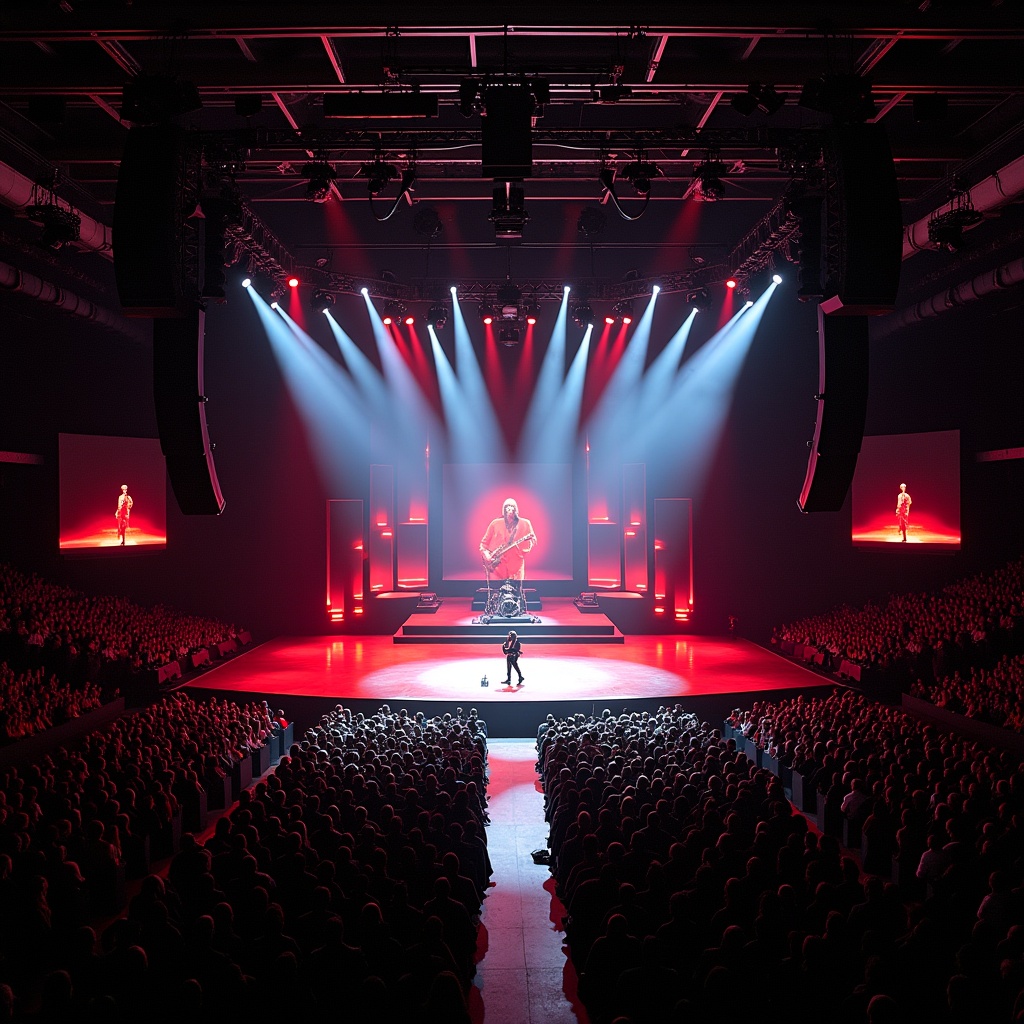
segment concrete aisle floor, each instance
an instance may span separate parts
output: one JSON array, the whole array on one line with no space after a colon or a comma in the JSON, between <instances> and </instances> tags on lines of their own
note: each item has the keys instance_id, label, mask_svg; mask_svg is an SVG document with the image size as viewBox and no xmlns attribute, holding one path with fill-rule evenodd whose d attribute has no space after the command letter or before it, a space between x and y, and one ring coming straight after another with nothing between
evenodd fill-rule
<instances>
[{"instance_id":1,"label":"concrete aisle floor","mask_svg":"<svg viewBox=\"0 0 1024 1024\"><path fill-rule=\"evenodd\" d=\"M536 751L533 739L497 739L489 741L489 812L491 823L487 830L488 847L494 873L491 888L483 908L478 943L478 971L470 997L470 1009L475 1024L590 1024L585 1009L576 996L576 971L562 947L561 921L565 910L553 891L555 886L547 867L534 864L530 852L547 845L548 828L543 816L543 795L535 769Z\"/></svg>"}]
</instances>

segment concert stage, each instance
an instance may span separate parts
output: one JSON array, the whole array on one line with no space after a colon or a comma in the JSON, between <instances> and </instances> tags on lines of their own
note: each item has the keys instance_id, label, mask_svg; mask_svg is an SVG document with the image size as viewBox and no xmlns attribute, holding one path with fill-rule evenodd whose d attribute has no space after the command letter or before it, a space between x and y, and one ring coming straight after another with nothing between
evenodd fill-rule
<instances>
[{"instance_id":1,"label":"concert stage","mask_svg":"<svg viewBox=\"0 0 1024 1024\"><path fill-rule=\"evenodd\" d=\"M743 639L673 634L624 637L622 642L589 647L577 642L531 646L525 638L521 666L527 683L522 688L502 686L505 665L498 637L485 652L474 642L448 643L444 647L394 643L391 636L326 636L277 638L208 671L188 688L237 698L244 694L281 706L299 727L296 734L338 703L369 713L384 703L431 715L475 705L494 736L530 736L548 711L559 715L603 710L651 710L662 704L679 702L713 722L741 701L750 704L752 694L790 692L833 684L821 676ZM480 686L486 674L489 686Z\"/></svg>"},{"instance_id":2,"label":"concert stage","mask_svg":"<svg viewBox=\"0 0 1024 1024\"><path fill-rule=\"evenodd\" d=\"M393 637L394 644L410 644L463 643L500 645L511 629L515 630L526 646L531 643L548 644L622 644L624 636L603 613L581 613L570 598L548 598L544 599L542 608L528 616L511 620L493 616L489 622L480 622L482 612L467 609L463 600L445 600L436 611L413 613Z\"/></svg>"}]
</instances>

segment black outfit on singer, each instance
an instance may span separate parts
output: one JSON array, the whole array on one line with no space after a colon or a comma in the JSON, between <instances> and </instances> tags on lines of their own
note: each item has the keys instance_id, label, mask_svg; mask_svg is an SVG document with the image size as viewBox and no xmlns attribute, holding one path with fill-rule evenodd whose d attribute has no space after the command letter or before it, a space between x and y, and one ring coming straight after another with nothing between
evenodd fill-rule
<instances>
[{"instance_id":1,"label":"black outfit on singer","mask_svg":"<svg viewBox=\"0 0 1024 1024\"><path fill-rule=\"evenodd\" d=\"M502 649L506 656L506 683L511 683L511 671L515 669L520 683L522 683L524 677L518 665L518 659L522 649L520 640L517 637L514 641L506 639L502 646Z\"/></svg>"}]
</instances>

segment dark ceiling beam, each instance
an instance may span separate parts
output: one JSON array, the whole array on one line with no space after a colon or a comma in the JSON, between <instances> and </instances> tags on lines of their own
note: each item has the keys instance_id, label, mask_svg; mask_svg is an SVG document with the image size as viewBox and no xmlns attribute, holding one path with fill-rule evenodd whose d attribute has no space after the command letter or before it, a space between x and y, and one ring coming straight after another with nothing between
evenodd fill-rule
<instances>
[{"instance_id":1,"label":"dark ceiling beam","mask_svg":"<svg viewBox=\"0 0 1024 1024\"><path fill-rule=\"evenodd\" d=\"M383 91L380 84L348 81L342 86L335 77L322 77L304 60L293 61L291 66L275 60L272 67L261 64L218 64L209 60L200 62L190 77L202 94L268 92L315 94ZM959 66L944 73L934 65L919 68L901 67L872 83L875 94L938 92L947 96L985 94L1002 95L1024 92L1018 65L980 58L977 64ZM770 82L781 92L798 94L806 79L781 78L779 61L762 59L758 64L730 64L698 60L688 67L686 80L630 83L634 98L619 105L628 107L648 97L691 96L704 93L745 91L750 81ZM9 61L0 72L0 93L5 96L119 94L124 78L93 71L80 72L64 64L60 70L41 64L36 67L14 67ZM549 80L553 101L589 100L594 81L605 77L591 72L573 75L554 68L543 74ZM413 72L403 71L426 93L458 99L459 82L469 71L437 73L436 80L420 68Z\"/></svg>"},{"instance_id":2,"label":"dark ceiling beam","mask_svg":"<svg viewBox=\"0 0 1024 1024\"><path fill-rule=\"evenodd\" d=\"M873 40L854 64L855 73L862 76L867 76L886 55L898 41L902 32L889 38Z\"/></svg>"},{"instance_id":3,"label":"dark ceiling beam","mask_svg":"<svg viewBox=\"0 0 1024 1024\"><path fill-rule=\"evenodd\" d=\"M121 43L115 40L98 39L97 42L100 47L120 69L131 77L137 76L142 70L141 65Z\"/></svg>"},{"instance_id":4,"label":"dark ceiling beam","mask_svg":"<svg viewBox=\"0 0 1024 1024\"><path fill-rule=\"evenodd\" d=\"M243 36L239 36L234 38L239 49L247 60L253 63L257 62L256 56L248 44L247 40Z\"/></svg>"},{"instance_id":5,"label":"dark ceiling beam","mask_svg":"<svg viewBox=\"0 0 1024 1024\"><path fill-rule=\"evenodd\" d=\"M387 37L398 25L399 37L503 36L505 25L483 22L449 26L425 23L424 14L431 9L421 3L389 3L386 25L375 8L346 5L344 22L325 21L323 3L250 3L244 4L180 2L105 8L67 15L39 5L18 5L6 10L0 40L61 41L98 38L166 40L171 30L192 40L229 37L268 38L316 37L321 35ZM849 1L829 5L826 23L820 3L808 3L771 7L760 3L687 5L686 24L679 24L680 4L652 1L644 6L643 30L647 35L729 38L760 35L820 37L826 32L853 40L900 35L906 39L1023 38L1024 30L1013 4L984 7L980 3L953 7L936 5L923 16L913 4L866 4ZM609 22L603 8L593 4L553 5L520 1L508 33L513 37L535 35L577 37L583 35L625 37L632 27L625 22Z\"/></svg>"},{"instance_id":6,"label":"dark ceiling beam","mask_svg":"<svg viewBox=\"0 0 1024 1024\"><path fill-rule=\"evenodd\" d=\"M346 85L346 76L343 67L341 57L332 38L329 36L325 35L320 38L331 65L335 73L338 84Z\"/></svg>"}]
</instances>

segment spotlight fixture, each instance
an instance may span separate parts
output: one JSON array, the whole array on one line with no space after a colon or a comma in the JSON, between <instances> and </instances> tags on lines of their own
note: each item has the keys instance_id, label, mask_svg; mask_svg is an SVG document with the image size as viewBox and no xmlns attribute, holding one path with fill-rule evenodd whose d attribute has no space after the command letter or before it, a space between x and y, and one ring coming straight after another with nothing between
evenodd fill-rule
<instances>
[{"instance_id":1,"label":"spotlight fixture","mask_svg":"<svg viewBox=\"0 0 1024 1024\"><path fill-rule=\"evenodd\" d=\"M731 107L740 114L745 117L750 117L757 108L757 96L756 91L759 87L755 84L751 84L746 93L739 94L733 97L730 102Z\"/></svg>"},{"instance_id":2,"label":"spotlight fixture","mask_svg":"<svg viewBox=\"0 0 1024 1024\"><path fill-rule=\"evenodd\" d=\"M30 220L40 225L42 229L39 241L44 248L57 252L66 245L80 240L81 218L68 204L62 204L55 194L56 174L53 186L35 185L33 189L32 203L25 207L25 216Z\"/></svg>"},{"instance_id":3,"label":"spotlight fixture","mask_svg":"<svg viewBox=\"0 0 1024 1024\"><path fill-rule=\"evenodd\" d=\"M521 291L519 287L509 281L497 288L497 306L502 320L513 321L520 319L520 309Z\"/></svg>"},{"instance_id":4,"label":"spotlight fixture","mask_svg":"<svg viewBox=\"0 0 1024 1024\"><path fill-rule=\"evenodd\" d=\"M300 283L298 277L294 276L290 276L287 281L288 287L294 289L298 287Z\"/></svg>"},{"instance_id":5,"label":"spotlight fixture","mask_svg":"<svg viewBox=\"0 0 1024 1024\"><path fill-rule=\"evenodd\" d=\"M728 289L732 290L736 288L738 283L736 277L730 277L725 281L725 285Z\"/></svg>"},{"instance_id":6,"label":"spotlight fixture","mask_svg":"<svg viewBox=\"0 0 1024 1024\"><path fill-rule=\"evenodd\" d=\"M775 285L779 285L783 282L783 278L778 274L774 274L772 277L772 281Z\"/></svg>"},{"instance_id":7,"label":"spotlight fixture","mask_svg":"<svg viewBox=\"0 0 1024 1024\"><path fill-rule=\"evenodd\" d=\"M536 301L526 303L522 311L527 324L531 326L536 325L539 315L539 307Z\"/></svg>"},{"instance_id":8,"label":"spotlight fixture","mask_svg":"<svg viewBox=\"0 0 1024 1024\"><path fill-rule=\"evenodd\" d=\"M605 316L604 321L606 325L613 325L616 321L616 317L609 314Z\"/></svg>"},{"instance_id":9,"label":"spotlight fixture","mask_svg":"<svg viewBox=\"0 0 1024 1024\"><path fill-rule=\"evenodd\" d=\"M699 312L706 312L712 308L713 301L707 289L703 287L686 292L686 302Z\"/></svg>"},{"instance_id":10,"label":"spotlight fixture","mask_svg":"<svg viewBox=\"0 0 1024 1024\"><path fill-rule=\"evenodd\" d=\"M643 197L650 194L652 179L664 173L655 163L645 160L642 153L638 153L637 159L623 168L622 174L632 185L639 196Z\"/></svg>"},{"instance_id":11,"label":"spotlight fixture","mask_svg":"<svg viewBox=\"0 0 1024 1024\"><path fill-rule=\"evenodd\" d=\"M440 330L446 326L449 314L446 305L439 303L434 303L429 309L426 322L428 326Z\"/></svg>"},{"instance_id":12,"label":"spotlight fixture","mask_svg":"<svg viewBox=\"0 0 1024 1024\"><path fill-rule=\"evenodd\" d=\"M753 301L748 299L744 304L744 309L749 308L753 306Z\"/></svg>"},{"instance_id":13,"label":"spotlight fixture","mask_svg":"<svg viewBox=\"0 0 1024 1024\"><path fill-rule=\"evenodd\" d=\"M718 150L710 149L706 153L705 158L695 169L688 193L690 197L697 201L711 202L718 201L724 198L725 190L722 178L728 174L728 167L720 160Z\"/></svg>"},{"instance_id":14,"label":"spotlight fixture","mask_svg":"<svg viewBox=\"0 0 1024 1024\"><path fill-rule=\"evenodd\" d=\"M513 326L506 324L501 327L499 333L499 340L502 345L508 348L512 348L519 344L520 338L520 332L518 327Z\"/></svg>"},{"instance_id":15,"label":"spotlight fixture","mask_svg":"<svg viewBox=\"0 0 1024 1024\"><path fill-rule=\"evenodd\" d=\"M489 219L494 225L495 239L511 243L521 241L524 229L529 219L529 215L525 210L525 202L524 191L521 185L506 181L494 185L492 209Z\"/></svg>"},{"instance_id":16,"label":"spotlight fixture","mask_svg":"<svg viewBox=\"0 0 1024 1024\"><path fill-rule=\"evenodd\" d=\"M778 93L771 84L750 83L746 93L735 96L731 101L731 107L745 117L751 115L756 110L769 116L777 112L786 103L786 96Z\"/></svg>"},{"instance_id":17,"label":"spotlight fixture","mask_svg":"<svg viewBox=\"0 0 1024 1024\"><path fill-rule=\"evenodd\" d=\"M280 309L279 304L276 300L271 303L271 309L275 310L276 311Z\"/></svg>"},{"instance_id":18,"label":"spotlight fixture","mask_svg":"<svg viewBox=\"0 0 1024 1024\"><path fill-rule=\"evenodd\" d=\"M333 184L336 177L336 173L332 165L325 159L317 159L304 165L300 173L302 177L307 179L306 190L306 200L321 203L327 202L331 198Z\"/></svg>"},{"instance_id":19,"label":"spotlight fixture","mask_svg":"<svg viewBox=\"0 0 1024 1024\"><path fill-rule=\"evenodd\" d=\"M384 325L388 326L401 321L405 313L405 308L404 304L395 300L388 300L383 305L381 318Z\"/></svg>"},{"instance_id":20,"label":"spotlight fixture","mask_svg":"<svg viewBox=\"0 0 1024 1024\"><path fill-rule=\"evenodd\" d=\"M242 287L248 289L252 283L251 278L247 277L241 281Z\"/></svg>"},{"instance_id":21,"label":"spotlight fixture","mask_svg":"<svg viewBox=\"0 0 1024 1024\"><path fill-rule=\"evenodd\" d=\"M443 230L443 226L436 210L430 207L419 206L413 218L413 228L416 233L426 238L428 241L439 236Z\"/></svg>"},{"instance_id":22,"label":"spotlight fixture","mask_svg":"<svg viewBox=\"0 0 1024 1024\"><path fill-rule=\"evenodd\" d=\"M326 313L335 305L335 299L334 295L321 289L314 289L311 299L311 307L315 313Z\"/></svg>"},{"instance_id":23,"label":"spotlight fixture","mask_svg":"<svg viewBox=\"0 0 1024 1024\"><path fill-rule=\"evenodd\" d=\"M406 326L412 326L415 321L415 317L411 314L407 314L403 321Z\"/></svg>"},{"instance_id":24,"label":"spotlight fixture","mask_svg":"<svg viewBox=\"0 0 1024 1024\"><path fill-rule=\"evenodd\" d=\"M954 253L962 249L965 243L963 232L965 228L971 227L980 222L983 218L974 206L969 187L961 177L955 177L949 189L947 207L930 219L928 225L928 237L934 248Z\"/></svg>"},{"instance_id":25,"label":"spotlight fixture","mask_svg":"<svg viewBox=\"0 0 1024 1024\"><path fill-rule=\"evenodd\" d=\"M572 307L571 314L573 322L580 328L585 328L593 323L594 316L592 308L588 302L581 301Z\"/></svg>"},{"instance_id":26,"label":"spotlight fixture","mask_svg":"<svg viewBox=\"0 0 1024 1024\"><path fill-rule=\"evenodd\" d=\"M604 230L606 219L604 212L598 207L588 207L582 208L577 221L577 232L589 239L597 236Z\"/></svg>"},{"instance_id":27,"label":"spotlight fixture","mask_svg":"<svg viewBox=\"0 0 1024 1024\"><path fill-rule=\"evenodd\" d=\"M613 307L612 312L613 316L611 321L606 316L606 322L613 322L617 320L628 326L632 323L633 300L629 299L624 299L616 302Z\"/></svg>"},{"instance_id":28,"label":"spotlight fixture","mask_svg":"<svg viewBox=\"0 0 1024 1024\"><path fill-rule=\"evenodd\" d=\"M379 154L373 161L361 164L360 172L367 180L367 186L370 196L376 196L385 189L390 182L399 176L398 169L392 164L385 161Z\"/></svg>"},{"instance_id":29,"label":"spotlight fixture","mask_svg":"<svg viewBox=\"0 0 1024 1024\"><path fill-rule=\"evenodd\" d=\"M484 325L492 325L494 318L492 306L487 303L480 303L478 310L479 317Z\"/></svg>"}]
</instances>

